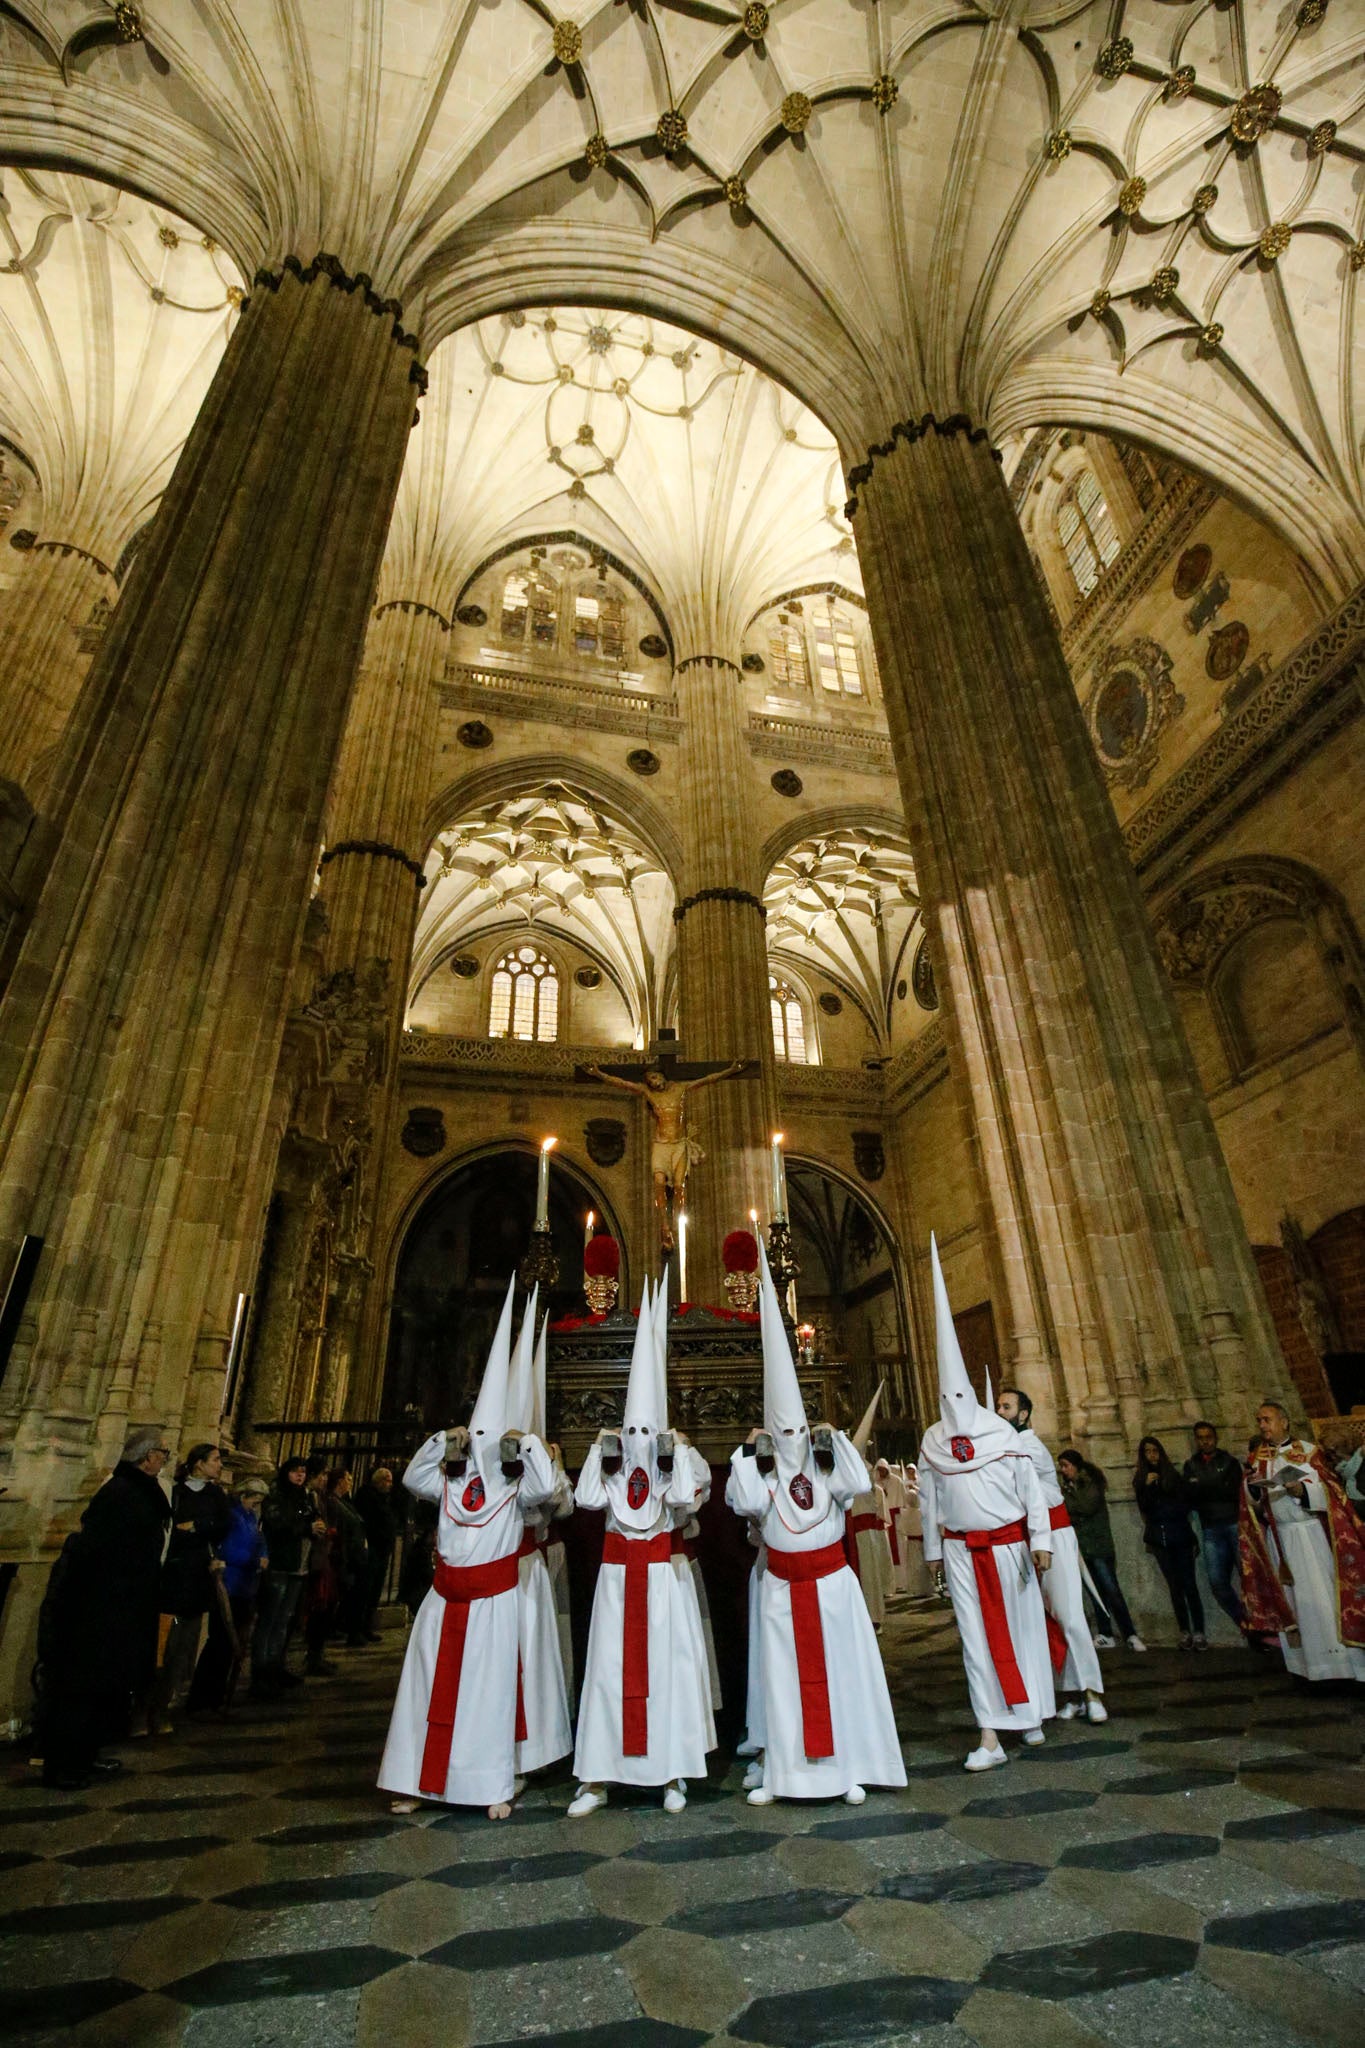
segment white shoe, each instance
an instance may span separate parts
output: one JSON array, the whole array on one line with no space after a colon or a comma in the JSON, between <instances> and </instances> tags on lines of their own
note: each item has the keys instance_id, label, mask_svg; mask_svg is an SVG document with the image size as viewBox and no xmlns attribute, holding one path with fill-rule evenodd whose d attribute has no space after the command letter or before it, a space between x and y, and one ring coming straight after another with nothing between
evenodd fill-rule
<instances>
[{"instance_id":1,"label":"white shoe","mask_svg":"<svg viewBox=\"0 0 1365 2048\"><path fill-rule=\"evenodd\" d=\"M1046 1739L1045 1732L1041 1727L1025 1730L1022 1740L1026 1746L1033 1747L1044 1745Z\"/></svg>"},{"instance_id":2,"label":"white shoe","mask_svg":"<svg viewBox=\"0 0 1365 2048\"><path fill-rule=\"evenodd\" d=\"M663 1810L669 1814L678 1814L686 1809L687 1802L685 1792L679 1785L673 1784L666 1789L663 1800Z\"/></svg>"},{"instance_id":3,"label":"white shoe","mask_svg":"<svg viewBox=\"0 0 1365 2048\"><path fill-rule=\"evenodd\" d=\"M567 1809L567 1817L575 1819L585 1817L607 1803L607 1796L605 1790L584 1785Z\"/></svg>"},{"instance_id":4,"label":"white shoe","mask_svg":"<svg viewBox=\"0 0 1365 2048\"><path fill-rule=\"evenodd\" d=\"M1133 1652L1146 1652L1147 1646L1140 1636L1134 1634L1127 1637L1127 1647Z\"/></svg>"},{"instance_id":5,"label":"white shoe","mask_svg":"<svg viewBox=\"0 0 1365 2048\"><path fill-rule=\"evenodd\" d=\"M1095 1649L1111 1649L1117 1646L1115 1637L1107 1634L1097 1634L1092 1638Z\"/></svg>"},{"instance_id":6,"label":"white shoe","mask_svg":"<svg viewBox=\"0 0 1365 2048\"><path fill-rule=\"evenodd\" d=\"M1096 1725L1106 1723L1109 1718L1107 1710L1100 1698L1090 1698L1086 1700L1085 1715L1089 1722Z\"/></svg>"},{"instance_id":7,"label":"white shoe","mask_svg":"<svg viewBox=\"0 0 1365 2048\"><path fill-rule=\"evenodd\" d=\"M762 1785L764 1777L764 1764L761 1757L756 1757L749 1765L745 1772L742 1783L742 1789L747 1793Z\"/></svg>"},{"instance_id":8,"label":"white shoe","mask_svg":"<svg viewBox=\"0 0 1365 2048\"><path fill-rule=\"evenodd\" d=\"M747 1803L756 1806L765 1806L775 1802L775 1794L761 1784L747 1793Z\"/></svg>"},{"instance_id":9,"label":"white shoe","mask_svg":"<svg viewBox=\"0 0 1365 2048\"><path fill-rule=\"evenodd\" d=\"M1057 1708L1056 1716L1058 1720L1065 1721L1073 1719L1083 1714L1084 1710L1083 1705L1076 1701L1068 1701Z\"/></svg>"},{"instance_id":10,"label":"white shoe","mask_svg":"<svg viewBox=\"0 0 1365 2048\"><path fill-rule=\"evenodd\" d=\"M1009 1754L1001 1745L993 1749L979 1747L971 1752L965 1760L964 1768L969 1772L984 1772L1009 1763Z\"/></svg>"},{"instance_id":11,"label":"white shoe","mask_svg":"<svg viewBox=\"0 0 1365 2048\"><path fill-rule=\"evenodd\" d=\"M754 1757L762 1754L762 1745L747 1737L737 1745L736 1755L740 1757Z\"/></svg>"},{"instance_id":12,"label":"white shoe","mask_svg":"<svg viewBox=\"0 0 1365 2048\"><path fill-rule=\"evenodd\" d=\"M865 1789L860 1785L854 1785L844 1794L844 1801L851 1806L859 1806L865 1802L866 1796Z\"/></svg>"}]
</instances>

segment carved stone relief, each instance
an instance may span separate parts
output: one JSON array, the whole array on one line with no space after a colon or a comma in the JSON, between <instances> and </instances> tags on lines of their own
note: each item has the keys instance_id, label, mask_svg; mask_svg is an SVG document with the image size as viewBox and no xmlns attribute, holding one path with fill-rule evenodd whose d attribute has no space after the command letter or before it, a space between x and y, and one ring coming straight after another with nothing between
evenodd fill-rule
<instances>
[{"instance_id":1,"label":"carved stone relief","mask_svg":"<svg viewBox=\"0 0 1365 2048\"><path fill-rule=\"evenodd\" d=\"M1141 635L1128 642L1112 644L1101 657L1084 710L1097 754L1108 780L1132 791L1144 786L1157 763L1161 731L1185 710L1185 698L1175 689L1170 655L1156 642Z\"/></svg>"}]
</instances>

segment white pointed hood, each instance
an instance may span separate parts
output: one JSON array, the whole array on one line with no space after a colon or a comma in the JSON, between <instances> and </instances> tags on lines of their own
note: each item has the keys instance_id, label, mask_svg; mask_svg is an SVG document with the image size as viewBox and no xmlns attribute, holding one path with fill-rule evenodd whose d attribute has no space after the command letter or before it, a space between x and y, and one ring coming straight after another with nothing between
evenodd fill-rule
<instances>
[{"instance_id":1,"label":"white pointed hood","mask_svg":"<svg viewBox=\"0 0 1365 2048\"><path fill-rule=\"evenodd\" d=\"M604 1483L614 1518L624 1529L643 1533L653 1529L661 1514L660 1495L668 1483L657 1464L657 1439L660 1428L660 1378L653 1297L646 1279L639 1310L621 1430L622 1470L605 1476Z\"/></svg>"},{"instance_id":2,"label":"white pointed hood","mask_svg":"<svg viewBox=\"0 0 1365 2048\"><path fill-rule=\"evenodd\" d=\"M669 1427L668 1412L667 1360L669 1311L668 1294L669 1271L666 1263L660 1284L654 1296L653 1311L654 1336L658 1379L658 1413L660 1430L667 1431Z\"/></svg>"},{"instance_id":3,"label":"white pointed hood","mask_svg":"<svg viewBox=\"0 0 1365 2048\"><path fill-rule=\"evenodd\" d=\"M506 1424L515 1274L509 1281L506 1295L493 1338L479 1391L469 1423L471 1458L482 1480L486 1493L500 1493L505 1490L499 1454L500 1440Z\"/></svg>"},{"instance_id":4,"label":"white pointed hood","mask_svg":"<svg viewBox=\"0 0 1365 2048\"><path fill-rule=\"evenodd\" d=\"M774 1441L779 1471L786 1479L810 1465L810 1433L796 1368L765 1250L760 1243L760 1322L764 1378L764 1426Z\"/></svg>"},{"instance_id":5,"label":"white pointed hood","mask_svg":"<svg viewBox=\"0 0 1365 2048\"><path fill-rule=\"evenodd\" d=\"M931 1234L931 1266L935 1311L941 1418L925 1432L919 1455L935 1469L949 1475L1018 1451L1014 1428L981 1404L970 1383L953 1320L935 1239Z\"/></svg>"},{"instance_id":6,"label":"white pointed hood","mask_svg":"<svg viewBox=\"0 0 1365 2048\"><path fill-rule=\"evenodd\" d=\"M864 1415L851 1435L851 1441L865 1460L879 1406L885 1389L884 1379L878 1385Z\"/></svg>"},{"instance_id":7,"label":"white pointed hood","mask_svg":"<svg viewBox=\"0 0 1365 2048\"><path fill-rule=\"evenodd\" d=\"M543 1440L547 1439L547 1347L549 1310L542 1321L536 1346L533 1367L532 1411L531 1432Z\"/></svg>"},{"instance_id":8,"label":"white pointed hood","mask_svg":"<svg viewBox=\"0 0 1365 2048\"><path fill-rule=\"evenodd\" d=\"M535 1360L535 1336L538 1283L526 1306L509 1371L505 1418L506 1426L523 1432L533 1431Z\"/></svg>"}]
</instances>

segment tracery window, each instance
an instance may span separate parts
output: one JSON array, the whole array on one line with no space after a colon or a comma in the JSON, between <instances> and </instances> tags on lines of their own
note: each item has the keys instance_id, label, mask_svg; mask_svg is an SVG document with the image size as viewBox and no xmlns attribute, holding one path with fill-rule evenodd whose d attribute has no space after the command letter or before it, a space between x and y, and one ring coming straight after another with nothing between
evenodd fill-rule
<instances>
[{"instance_id":1,"label":"tracery window","mask_svg":"<svg viewBox=\"0 0 1365 2048\"><path fill-rule=\"evenodd\" d=\"M774 683L778 688L808 690L810 681L804 635L800 618L783 611L769 628L769 659Z\"/></svg>"},{"instance_id":2,"label":"tracery window","mask_svg":"<svg viewBox=\"0 0 1365 2048\"><path fill-rule=\"evenodd\" d=\"M553 645L557 637L559 594L556 584L539 572L512 572L504 583L500 617L500 633L503 640L521 644L529 638L534 645Z\"/></svg>"},{"instance_id":3,"label":"tracery window","mask_svg":"<svg viewBox=\"0 0 1365 2048\"><path fill-rule=\"evenodd\" d=\"M488 1034L492 1038L511 1037L528 1042L551 1043L557 1039L559 1002L559 980L554 964L533 945L524 945L505 954L498 962L492 976Z\"/></svg>"},{"instance_id":4,"label":"tracery window","mask_svg":"<svg viewBox=\"0 0 1365 2048\"><path fill-rule=\"evenodd\" d=\"M817 617L814 629L816 660L821 683L826 691L836 694L863 695L863 688L855 631L852 620L836 611L831 602L823 618Z\"/></svg>"},{"instance_id":5,"label":"tracery window","mask_svg":"<svg viewBox=\"0 0 1365 2048\"><path fill-rule=\"evenodd\" d=\"M1081 472L1062 498L1057 515L1057 528L1078 592L1085 597L1096 587L1101 573L1119 553L1120 542L1109 507L1096 476L1088 469Z\"/></svg>"},{"instance_id":6,"label":"tracery window","mask_svg":"<svg viewBox=\"0 0 1365 2048\"><path fill-rule=\"evenodd\" d=\"M799 997L790 984L770 974L769 980L771 1013L775 1055L777 1059L796 1064L803 1064L808 1062L804 1014Z\"/></svg>"}]
</instances>

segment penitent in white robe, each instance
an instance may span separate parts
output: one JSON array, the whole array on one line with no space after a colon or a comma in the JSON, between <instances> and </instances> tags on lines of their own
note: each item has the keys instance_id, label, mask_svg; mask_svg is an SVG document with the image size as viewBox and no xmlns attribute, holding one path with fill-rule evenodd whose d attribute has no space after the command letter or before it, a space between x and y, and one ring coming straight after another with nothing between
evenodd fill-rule
<instances>
[{"instance_id":1,"label":"penitent in white robe","mask_svg":"<svg viewBox=\"0 0 1365 2048\"><path fill-rule=\"evenodd\" d=\"M683 1557L681 1571L670 1558L648 1566L648 1748L644 1755L626 1756L623 1749L622 1704L626 1566L604 1561L598 1573L581 1691L574 1768L580 1782L662 1786L676 1779L704 1779L707 1753L716 1743L705 1651L695 1591ZM600 1442L589 1449L574 1495L579 1508L606 1511L607 1534L633 1539L671 1535L678 1521L689 1519L697 1503L697 1481L687 1446L679 1446L672 1475L655 1472L650 1454L650 1513L637 1512L630 1527L618 1519L612 1500L627 1476L602 1474Z\"/></svg>"},{"instance_id":2,"label":"penitent in white robe","mask_svg":"<svg viewBox=\"0 0 1365 2048\"><path fill-rule=\"evenodd\" d=\"M1053 1535L1033 1464L1021 1451L946 1475L921 1458L918 1477L926 1563L942 1560L959 1630L973 1713L979 1727L1002 1730L1035 1728L1055 1714L1055 1698L1042 1595L1029 1551L1051 1549ZM995 1560L1014 1657L1029 1697L1021 1704L1007 1706L989 1649L971 1555L965 1542L943 1539L943 1530L998 1529L1024 1518L1028 1521L1028 1541L997 1546L986 1553Z\"/></svg>"},{"instance_id":3,"label":"penitent in white robe","mask_svg":"<svg viewBox=\"0 0 1365 2048\"><path fill-rule=\"evenodd\" d=\"M486 1806L511 1799L514 1790L516 1706L519 1641L519 1589L515 1583L505 1591L470 1604L447 1777L442 1794L423 1794L419 1783L427 1734L427 1717L447 1604L434 1585L422 1602L412 1626L378 1778L380 1788L405 1797L438 1797L448 1803ZM478 1470L472 1457L464 1475L448 1480L443 1470L446 1436L441 1430L420 1447L404 1475L403 1485L415 1496L438 1503L437 1554L448 1566L483 1566L518 1553L526 1513L549 1501L554 1490L549 1454L535 1437L521 1439L522 1477L514 1482L503 1481L495 1447L484 1455L484 1498L479 1506L466 1505L469 1483Z\"/></svg>"},{"instance_id":4,"label":"penitent in white robe","mask_svg":"<svg viewBox=\"0 0 1365 2048\"><path fill-rule=\"evenodd\" d=\"M904 1589L909 1597L921 1599L931 1596L932 1588L924 1553L922 1516L917 1477L905 1483L905 1501L900 1511L898 1525L904 1563Z\"/></svg>"},{"instance_id":5,"label":"penitent in white robe","mask_svg":"<svg viewBox=\"0 0 1365 2048\"><path fill-rule=\"evenodd\" d=\"M1100 1663L1085 1615L1079 1546L1075 1530L1068 1523L1052 1531L1052 1564L1042 1583L1045 1604L1066 1637L1067 1659L1054 1684L1062 1692L1086 1690L1101 1693L1103 1686ZM1018 1441L1033 1466L1048 1513L1065 1505L1052 1456L1032 1428L1017 1431Z\"/></svg>"},{"instance_id":6,"label":"penitent in white robe","mask_svg":"<svg viewBox=\"0 0 1365 2048\"><path fill-rule=\"evenodd\" d=\"M1293 1644L1283 1633L1279 1638L1286 1668L1292 1675L1311 1680L1352 1680L1365 1684L1365 1650L1344 1644L1340 1639L1335 1562L1331 1542L1317 1516L1327 1513L1326 1491L1314 1474L1305 1484L1307 1505L1302 1507L1292 1495L1278 1494L1269 1501L1275 1529L1266 1537L1272 1563L1278 1563L1277 1541L1294 1583L1282 1587L1298 1623L1299 1643ZM1257 1462L1256 1473L1279 1485L1295 1471L1308 1469L1306 1461L1314 1446L1299 1440L1292 1448L1305 1454L1302 1460L1283 1450Z\"/></svg>"},{"instance_id":7,"label":"penitent in white robe","mask_svg":"<svg viewBox=\"0 0 1365 2048\"><path fill-rule=\"evenodd\" d=\"M780 1798L824 1798L841 1796L855 1786L904 1786L906 1774L877 1639L857 1579L847 1564L814 1582L817 1588L834 1750L832 1757L811 1760L806 1754L790 1585L770 1567L775 1553L813 1551L843 1544L846 1509L870 1484L866 1466L846 1434L834 1432L835 1469L826 1475L808 1455L805 1473L813 1493L813 1506L798 1514L792 1510L780 1469L763 1475L749 1445L734 1452L726 1497L731 1508L757 1523L770 1560L757 1585L764 1752L764 1787Z\"/></svg>"},{"instance_id":8,"label":"penitent in white robe","mask_svg":"<svg viewBox=\"0 0 1365 2048\"><path fill-rule=\"evenodd\" d=\"M874 1628L884 1623L886 1602L895 1589L891 1548L887 1532L888 1512L885 1494L880 1486L874 1485L868 1492L858 1495L850 1505L849 1520L868 1516L875 1517L876 1526L858 1529L851 1538L857 1550L855 1570Z\"/></svg>"},{"instance_id":9,"label":"penitent in white robe","mask_svg":"<svg viewBox=\"0 0 1365 2048\"><path fill-rule=\"evenodd\" d=\"M527 1775L570 1753L573 1743L556 1592L551 1575L544 1535L551 1519L572 1511L572 1487L562 1468L554 1465L555 1497L544 1508L526 1514L526 1533L535 1535L537 1547L521 1558L519 1580L519 1633L526 1739L516 1745L516 1774Z\"/></svg>"}]
</instances>

